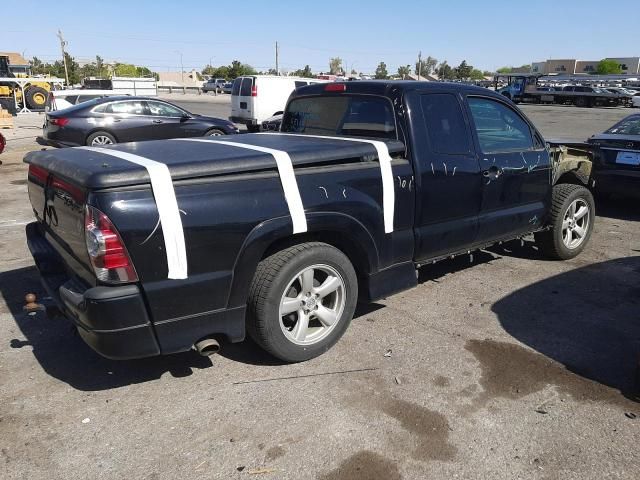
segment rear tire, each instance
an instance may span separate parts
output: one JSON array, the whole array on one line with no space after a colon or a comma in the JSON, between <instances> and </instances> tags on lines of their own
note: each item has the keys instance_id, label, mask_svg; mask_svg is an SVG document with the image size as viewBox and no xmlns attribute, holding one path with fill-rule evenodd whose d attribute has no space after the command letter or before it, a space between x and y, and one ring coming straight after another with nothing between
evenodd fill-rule
<instances>
[{"instance_id":1,"label":"rear tire","mask_svg":"<svg viewBox=\"0 0 640 480\"><path fill-rule=\"evenodd\" d=\"M207 131L204 136L221 136L226 135L226 133L220 129L214 128Z\"/></svg>"},{"instance_id":2,"label":"rear tire","mask_svg":"<svg viewBox=\"0 0 640 480\"><path fill-rule=\"evenodd\" d=\"M86 143L87 146L91 146L98 147L117 143L117 142L114 136L107 132L102 131L98 131L93 133L87 138Z\"/></svg>"},{"instance_id":3,"label":"rear tire","mask_svg":"<svg viewBox=\"0 0 640 480\"><path fill-rule=\"evenodd\" d=\"M247 125L247 131L250 133L256 133L260 131L260 125Z\"/></svg>"},{"instance_id":4,"label":"rear tire","mask_svg":"<svg viewBox=\"0 0 640 480\"><path fill-rule=\"evenodd\" d=\"M358 296L358 289L356 273L351 263L344 253L328 244L317 242L310 242L293 246L275 253L259 262L249 293L247 328L249 334L257 344L277 358L289 362L298 362L311 359L329 350L344 334L354 314Z\"/></svg>"},{"instance_id":5,"label":"rear tire","mask_svg":"<svg viewBox=\"0 0 640 480\"><path fill-rule=\"evenodd\" d=\"M583 186L571 184L557 184L553 188L550 224L550 229L535 233L535 242L544 255L554 259L566 260L576 257L586 246L592 233L595 217L595 204L591 192Z\"/></svg>"}]
</instances>

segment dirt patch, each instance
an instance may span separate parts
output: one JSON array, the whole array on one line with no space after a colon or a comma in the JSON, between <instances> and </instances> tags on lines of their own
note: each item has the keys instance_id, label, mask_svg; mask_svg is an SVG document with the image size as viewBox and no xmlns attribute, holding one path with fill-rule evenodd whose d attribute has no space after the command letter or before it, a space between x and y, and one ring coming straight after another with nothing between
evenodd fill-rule
<instances>
[{"instance_id":1,"label":"dirt patch","mask_svg":"<svg viewBox=\"0 0 640 480\"><path fill-rule=\"evenodd\" d=\"M15 185L26 185L28 180L26 179L21 179L17 180L14 180L9 182L10 184Z\"/></svg>"},{"instance_id":2,"label":"dirt patch","mask_svg":"<svg viewBox=\"0 0 640 480\"><path fill-rule=\"evenodd\" d=\"M265 458L265 462L268 463L273 461L281 457L286 453L284 448L280 445L269 448L268 450L267 450Z\"/></svg>"},{"instance_id":3,"label":"dirt patch","mask_svg":"<svg viewBox=\"0 0 640 480\"><path fill-rule=\"evenodd\" d=\"M321 480L371 480L375 479L386 480L396 480L403 479L396 464L390 460L376 453L369 451L361 451L348 458L335 469L324 475L317 477Z\"/></svg>"},{"instance_id":4,"label":"dirt patch","mask_svg":"<svg viewBox=\"0 0 640 480\"><path fill-rule=\"evenodd\" d=\"M446 377L439 375L434 378L432 382L434 386L441 387L441 388L448 387L450 384L450 379Z\"/></svg>"},{"instance_id":5,"label":"dirt patch","mask_svg":"<svg viewBox=\"0 0 640 480\"><path fill-rule=\"evenodd\" d=\"M624 397L618 391L587 379L569 371L562 365L538 353L514 344L486 339L484 340L469 340L464 348L473 354L480 364L482 371L480 383L484 391L474 399L474 404L479 408L484 407L491 398L498 398L518 399L542 390L548 386L555 386L560 394L566 394L579 401L603 401L620 406L638 405Z\"/></svg>"}]
</instances>

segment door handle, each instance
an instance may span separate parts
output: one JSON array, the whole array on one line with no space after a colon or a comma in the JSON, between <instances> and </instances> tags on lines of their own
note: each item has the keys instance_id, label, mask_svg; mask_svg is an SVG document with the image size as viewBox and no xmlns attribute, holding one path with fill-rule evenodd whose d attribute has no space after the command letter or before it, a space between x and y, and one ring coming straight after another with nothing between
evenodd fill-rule
<instances>
[{"instance_id":1,"label":"door handle","mask_svg":"<svg viewBox=\"0 0 640 480\"><path fill-rule=\"evenodd\" d=\"M112 120L114 121L112 122L116 123L121 121L121 119L116 118Z\"/></svg>"},{"instance_id":2,"label":"door handle","mask_svg":"<svg viewBox=\"0 0 640 480\"><path fill-rule=\"evenodd\" d=\"M160 124L164 122L161 120L153 120L154 125L155 124Z\"/></svg>"},{"instance_id":3,"label":"door handle","mask_svg":"<svg viewBox=\"0 0 640 480\"><path fill-rule=\"evenodd\" d=\"M504 173L503 169L496 166L493 166L488 169L483 171L482 174L484 177L489 178L495 179L499 177Z\"/></svg>"}]
</instances>

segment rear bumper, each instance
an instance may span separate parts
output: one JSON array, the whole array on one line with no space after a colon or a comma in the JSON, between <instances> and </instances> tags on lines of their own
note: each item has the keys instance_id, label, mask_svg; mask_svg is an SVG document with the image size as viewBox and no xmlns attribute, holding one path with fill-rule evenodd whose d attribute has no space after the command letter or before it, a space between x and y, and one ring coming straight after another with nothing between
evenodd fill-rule
<instances>
[{"instance_id":1,"label":"rear bumper","mask_svg":"<svg viewBox=\"0 0 640 480\"><path fill-rule=\"evenodd\" d=\"M64 142L55 140L51 140L41 136L36 137L36 142L40 145L45 146L49 146L58 148L73 147L80 146L80 144L73 143L69 142Z\"/></svg>"},{"instance_id":2,"label":"rear bumper","mask_svg":"<svg viewBox=\"0 0 640 480\"><path fill-rule=\"evenodd\" d=\"M594 171L593 176L595 180L595 188L596 192L618 194L623 196L640 198L640 171L635 171L612 169L603 169Z\"/></svg>"},{"instance_id":3,"label":"rear bumper","mask_svg":"<svg viewBox=\"0 0 640 480\"><path fill-rule=\"evenodd\" d=\"M98 353L108 358L117 359L143 358L160 354L160 349L148 315L142 295L137 285L90 287L67 273L57 253L40 232L38 224L34 222L26 226L27 243L42 278L43 285L62 313L74 323L84 341Z\"/></svg>"}]
</instances>

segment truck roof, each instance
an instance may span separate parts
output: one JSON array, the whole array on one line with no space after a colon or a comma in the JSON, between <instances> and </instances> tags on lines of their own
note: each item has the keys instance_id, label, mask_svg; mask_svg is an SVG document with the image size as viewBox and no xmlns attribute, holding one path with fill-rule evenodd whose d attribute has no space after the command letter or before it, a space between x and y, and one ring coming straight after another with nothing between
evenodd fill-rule
<instances>
[{"instance_id":1,"label":"truck roof","mask_svg":"<svg viewBox=\"0 0 640 480\"><path fill-rule=\"evenodd\" d=\"M455 91L469 93L474 93L498 97L504 100L505 97L486 88L461 83L445 82L411 81L413 80L359 80L355 81L339 82L345 85L345 93L371 94L385 96L397 96L410 91L419 91L424 92ZM291 97L300 96L325 94L325 88L329 85L335 85L335 83L322 83L297 88ZM343 92L326 92L339 95Z\"/></svg>"}]
</instances>

